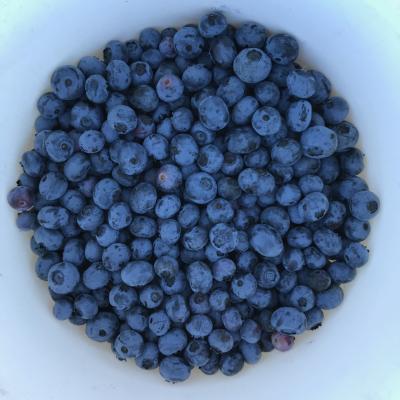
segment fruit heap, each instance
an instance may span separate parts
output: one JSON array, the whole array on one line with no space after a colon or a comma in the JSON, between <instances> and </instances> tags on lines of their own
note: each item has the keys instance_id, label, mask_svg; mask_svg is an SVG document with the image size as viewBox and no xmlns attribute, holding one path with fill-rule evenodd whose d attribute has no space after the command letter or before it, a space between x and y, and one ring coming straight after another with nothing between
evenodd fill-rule
<instances>
[{"instance_id":1,"label":"fruit heap","mask_svg":"<svg viewBox=\"0 0 400 400\"><path fill-rule=\"evenodd\" d=\"M17 227L34 231L30 246L37 255L36 272L39 278L47 280L56 318L86 325L86 334L95 341L110 342L115 355L122 360L133 358L138 366L147 369L158 368L164 379L174 382L187 379L193 366L206 373L237 374L246 363L257 363L263 351L291 349L295 335L320 326L324 311L338 306L344 297L340 285L352 280L368 259L368 249L361 243L371 231L369 221L378 211L379 201L359 175L364 167L362 152L355 147L359 134L355 126L345 120L350 109L343 97L330 97L331 83L321 72L304 69L295 62L299 51L298 42L289 34L271 34L261 25L253 22L234 27L217 11L201 18L199 24L159 31L150 27L141 32L138 40L108 42L102 60L92 56L82 57L77 67L69 65L58 68L51 77L52 92L43 94L36 103L40 114L35 123L34 149L22 154L23 172L7 200L18 212Z\"/></svg>"}]
</instances>

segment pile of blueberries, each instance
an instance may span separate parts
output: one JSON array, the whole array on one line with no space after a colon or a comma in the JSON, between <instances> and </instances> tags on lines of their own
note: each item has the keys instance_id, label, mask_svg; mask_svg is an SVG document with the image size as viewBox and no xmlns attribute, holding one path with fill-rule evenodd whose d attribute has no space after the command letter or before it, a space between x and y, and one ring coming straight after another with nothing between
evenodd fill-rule
<instances>
[{"instance_id":1,"label":"pile of blueberries","mask_svg":"<svg viewBox=\"0 0 400 400\"><path fill-rule=\"evenodd\" d=\"M295 335L321 326L324 311L338 306L343 300L342 284L351 281L368 259L368 249L361 243L370 233L370 219L376 215L380 202L360 176L364 166L362 152L355 147L359 134L357 128L345 120L350 109L343 97L330 97L331 83L321 72L303 69L296 61L300 46L290 34L270 34L261 24L250 22L233 28L218 11L202 17L198 25L189 24L181 28L144 29L137 40L108 42L102 60L90 55L82 58L77 67L69 65L58 67L51 77L52 92L44 93L36 103L40 114L35 123L34 149L23 153L18 184L8 195L9 204L18 211L17 227L34 231L30 246L37 256L36 273L43 280L47 280L56 318L85 326L87 336L98 342L110 342L117 359L133 358L138 366L147 369L158 368L164 379L173 382L187 380L193 366L210 375L220 370L228 376L238 373L245 363L256 363L264 351L291 349Z\"/></svg>"}]
</instances>

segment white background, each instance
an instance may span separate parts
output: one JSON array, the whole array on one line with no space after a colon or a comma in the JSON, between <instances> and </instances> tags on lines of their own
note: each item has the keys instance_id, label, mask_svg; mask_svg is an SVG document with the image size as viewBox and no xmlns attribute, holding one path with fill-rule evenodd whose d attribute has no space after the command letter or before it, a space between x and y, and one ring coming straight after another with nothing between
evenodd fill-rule
<instances>
[{"instance_id":1,"label":"white background","mask_svg":"<svg viewBox=\"0 0 400 400\"><path fill-rule=\"evenodd\" d=\"M134 398L184 400L264 398L289 400L307 399L400 400L400 256L400 135L399 128L400 106L400 31L397 27L400 20L400 6L398 0L385 1L339 0L322 1L256 0L213 1L209 0L97 0L7 0L0 0L0 255L0 400L44 400ZM122 363L117 361L106 344L98 344L86 339L82 329L53 319L45 284L36 279L33 269L34 258L29 251L29 235L18 232L14 225L15 214L6 206L6 193L12 187L19 172L17 163L23 151L31 145L36 97L47 88L50 74L60 64L77 62L80 56L95 53L110 39L126 40L135 36L141 28L148 26L162 27L194 21L213 6L223 10L233 20L253 20L263 23L273 31L286 31L295 35L301 43L301 58L307 60L307 64L326 73L338 93L346 97L352 108L352 119L361 132L360 146L367 156L366 175L371 188L381 197L382 210L374 221L370 239L371 259L352 284L347 285L345 300L341 307L329 313L323 327L298 339L293 350L287 353L274 352L266 355L257 365L247 367L237 376L228 378L218 374L210 377L195 372L188 382L177 385L164 384L157 373L140 370L132 362Z\"/></svg>"}]
</instances>

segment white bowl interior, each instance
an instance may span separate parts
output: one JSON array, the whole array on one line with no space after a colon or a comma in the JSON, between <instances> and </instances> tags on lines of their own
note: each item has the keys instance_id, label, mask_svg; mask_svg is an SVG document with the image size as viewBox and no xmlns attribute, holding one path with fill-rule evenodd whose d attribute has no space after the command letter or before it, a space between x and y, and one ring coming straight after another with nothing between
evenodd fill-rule
<instances>
[{"instance_id":1,"label":"white bowl interior","mask_svg":"<svg viewBox=\"0 0 400 400\"><path fill-rule=\"evenodd\" d=\"M316 331L299 337L293 350L287 353L269 352L256 366L248 366L237 376L230 379L219 374L209 377L197 372L184 384L172 385L163 382L156 371L146 372L136 367L133 362L123 363L117 361L107 344L98 344L87 339L80 328L56 321L51 314L51 305L45 284L36 279L33 266L34 258L29 251L29 235L20 233L14 225L15 214L4 203L0 210L2 261L0 265L0 398L20 400L88 398L104 399L146 396L146 398L203 400L208 397L235 400L250 396L280 399L306 399L398 400L400 396L399 280L398 249L400 234L400 188L399 161L400 135L397 127L400 105L398 90L400 86L400 30L396 24L400 17L399 0L377 2L364 0L302 1L272 0L268 1L150 0L140 2L132 0L62 0L55 2L41 0L16 0L0 6L0 116L1 135L0 179L2 200L19 174L18 161L23 151L31 145L36 98L47 88L51 72L61 64L76 63L82 55L97 53L109 39L128 40L146 26L164 27L193 22L206 11L217 8L223 11L232 21L254 20L264 24L272 31L286 31L296 36L301 44L301 59L307 65L322 71L331 79L335 90L349 101L352 111L351 118L361 132L360 146L366 154L366 176L372 190L380 196L382 203L381 213L373 222L370 240L371 256L369 264L360 271L354 283L347 285L345 300L339 308L327 314L324 325Z\"/></svg>"}]
</instances>

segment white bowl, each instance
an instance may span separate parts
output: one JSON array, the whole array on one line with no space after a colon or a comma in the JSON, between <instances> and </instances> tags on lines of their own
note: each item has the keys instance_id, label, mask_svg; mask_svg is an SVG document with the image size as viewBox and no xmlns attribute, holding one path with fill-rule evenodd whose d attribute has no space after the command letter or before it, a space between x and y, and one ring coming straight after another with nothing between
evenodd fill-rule
<instances>
[{"instance_id":1,"label":"white bowl","mask_svg":"<svg viewBox=\"0 0 400 400\"><path fill-rule=\"evenodd\" d=\"M400 396L400 320L399 316L400 250L400 145L399 121L400 56L399 1L335 0L328 1L248 0L217 1L205 0L142 0L60 0L55 2L43 0L14 0L0 4L0 122L2 142L0 152L1 211L0 316L0 398L20 400L143 398L168 400L241 399L247 398L306 399L398 400ZM311 66L324 72L333 82L335 90L348 100L352 109L352 119L361 132L360 146L367 156L366 175L371 188L381 197L382 209L372 224L370 263L360 271L354 283L346 286L345 300L339 308L328 314L323 327L314 332L299 337L293 350L287 353L269 352L256 366L246 366L238 376L227 378L219 374L209 377L197 372L184 384L173 385L163 382L157 371L147 372L139 369L132 362L118 363L107 344L98 344L86 338L81 328L54 320L45 284L36 279L27 234L19 233L14 224L15 215L4 202L8 190L12 187L19 172L18 161L23 151L31 145L36 98L47 88L51 72L60 64L75 63L83 55L95 53L110 39L126 40L136 36L140 29L148 26L163 27L196 21L199 16L215 7L225 12L231 21L254 20L264 24L272 31L286 31L296 36L301 44L301 59Z\"/></svg>"}]
</instances>

